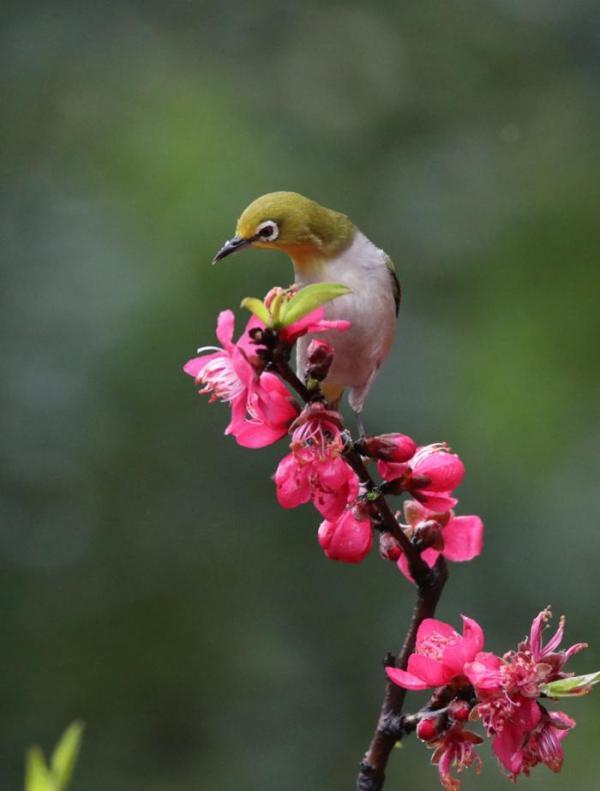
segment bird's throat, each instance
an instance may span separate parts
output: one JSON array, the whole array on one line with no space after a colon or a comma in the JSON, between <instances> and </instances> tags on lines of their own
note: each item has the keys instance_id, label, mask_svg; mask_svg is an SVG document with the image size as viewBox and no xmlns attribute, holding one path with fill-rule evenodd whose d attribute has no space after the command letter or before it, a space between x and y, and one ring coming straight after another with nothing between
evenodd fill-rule
<instances>
[{"instance_id":1,"label":"bird's throat","mask_svg":"<svg viewBox=\"0 0 600 791\"><path fill-rule=\"evenodd\" d=\"M297 278L301 281L306 281L321 280L325 274L329 260L313 247L301 247L297 246L292 249L286 251L291 258Z\"/></svg>"}]
</instances>

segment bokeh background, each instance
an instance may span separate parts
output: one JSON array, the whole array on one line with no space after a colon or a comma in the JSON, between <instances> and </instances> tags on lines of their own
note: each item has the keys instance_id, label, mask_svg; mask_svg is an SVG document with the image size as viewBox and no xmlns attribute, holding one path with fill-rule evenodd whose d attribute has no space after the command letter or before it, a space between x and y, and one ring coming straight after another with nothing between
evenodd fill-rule
<instances>
[{"instance_id":1,"label":"bokeh background","mask_svg":"<svg viewBox=\"0 0 600 791\"><path fill-rule=\"evenodd\" d=\"M168 791L256 789L349 790L378 712L383 682L380 658L398 646L412 606L411 586L375 554L357 568L327 562L317 544L315 511L281 512L270 477L286 445L246 452L222 436L227 411L198 397L180 365L201 345L213 343L216 311L291 280L290 263L280 254L250 251L212 268L208 263L248 201L268 190L293 188L347 213L395 259L405 291L397 343L368 403L366 418L371 430L403 430L423 442L446 440L463 456L469 472L460 493L463 513L481 513L486 523L486 550L476 563L455 567L439 615L455 623L464 611L485 625L490 650L504 651L524 635L533 615L549 602L568 615L568 640L589 639L592 648L573 663L579 672L600 668L598 489L600 174L600 9L593 0L341 3L217 2L4 2L1 23L0 183L1 289L0 413L2 505L0 532L0 788L20 789L24 747L36 741L49 748L69 721L80 716L88 725L74 791ZM567 741L567 761L560 777L541 767L522 785L535 789L597 788L600 695L566 704L579 725ZM438 786L424 747L411 741L390 765L388 787L420 791ZM466 777L465 788L508 789L489 755L482 778Z\"/></svg>"}]
</instances>

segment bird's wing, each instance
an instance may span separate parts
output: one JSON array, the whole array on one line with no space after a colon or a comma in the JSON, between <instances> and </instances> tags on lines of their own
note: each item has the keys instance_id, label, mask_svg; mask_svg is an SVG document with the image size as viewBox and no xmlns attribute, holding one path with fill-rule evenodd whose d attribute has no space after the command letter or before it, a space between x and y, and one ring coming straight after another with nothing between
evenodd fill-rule
<instances>
[{"instance_id":1,"label":"bird's wing","mask_svg":"<svg viewBox=\"0 0 600 791\"><path fill-rule=\"evenodd\" d=\"M393 294L396 307L396 316L398 315L401 298L401 287L395 268L393 261L386 254L386 265L391 277Z\"/></svg>"}]
</instances>

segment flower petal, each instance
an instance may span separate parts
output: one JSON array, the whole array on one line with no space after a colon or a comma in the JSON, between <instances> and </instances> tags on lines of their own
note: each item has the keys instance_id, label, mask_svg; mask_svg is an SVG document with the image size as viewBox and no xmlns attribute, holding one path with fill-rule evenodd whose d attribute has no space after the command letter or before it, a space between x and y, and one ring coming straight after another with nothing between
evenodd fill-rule
<instances>
[{"instance_id":1,"label":"flower petal","mask_svg":"<svg viewBox=\"0 0 600 791\"><path fill-rule=\"evenodd\" d=\"M439 451L427 455L415 465L414 470L415 474L425 476L432 481L428 488L433 491L438 492L448 492L458 487L463 480L465 471L464 466L458 455L444 451Z\"/></svg>"},{"instance_id":2,"label":"flower petal","mask_svg":"<svg viewBox=\"0 0 600 791\"><path fill-rule=\"evenodd\" d=\"M463 641L466 657L466 661L472 661L476 654L482 651L484 643L484 634L482 628L475 620L463 615L462 614L463 628Z\"/></svg>"},{"instance_id":3,"label":"flower petal","mask_svg":"<svg viewBox=\"0 0 600 791\"><path fill-rule=\"evenodd\" d=\"M318 539L320 544L328 558L350 563L357 563L362 561L370 550L372 543L372 527L369 519L359 519L355 517L351 509L347 509L335 523L324 521L319 528Z\"/></svg>"},{"instance_id":4,"label":"flower petal","mask_svg":"<svg viewBox=\"0 0 600 791\"><path fill-rule=\"evenodd\" d=\"M406 463L392 463L379 460L377 463L377 468L379 475L387 481L391 481L401 477L410 469L409 465Z\"/></svg>"},{"instance_id":5,"label":"flower petal","mask_svg":"<svg viewBox=\"0 0 600 791\"><path fill-rule=\"evenodd\" d=\"M471 662L474 658L476 654L480 652L483 647L484 640L483 631L477 622L463 615L463 636L459 641L452 645L448 645L443 651L443 664L449 668L455 675L463 675L465 663Z\"/></svg>"},{"instance_id":6,"label":"flower petal","mask_svg":"<svg viewBox=\"0 0 600 791\"><path fill-rule=\"evenodd\" d=\"M509 773L516 774L520 772L523 762L523 754L522 750L523 740L523 730L511 723L507 723L500 734L494 736L492 747L499 760Z\"/></svg>"},{"instance_id":7,"label":"flower petal","mask_svg":"<svg viewBox=\"0 0 600 791\"><path fill-rule=\"evenodd\" d=\"M452 496L442 493L434 492L429 490L412 491L413 496L416 498L430 511L441 513L451 510L456 506L458 500Z\"/></svg>"},{"instance_id":8,"label":"flower petal","mask_svg":"<svg viewBox=\"0 0 600 791\"><path fill-rule=\"evenodd\" d=\"M271 426L265 423L245 420L236 430L231 432L240 446L248 448L263 448L276 442L287 434L287 426Z\"/></svg>"},{"instance_id":9,"label":"flower petal","mask_svg":"<svg viewBox=\"0 0 600 791\"><path fill-rule=\"evenodd\" d=\"M276 485L278 502L284 508L294 508L309 501L311 495L307 472L307 469L297 464L296 460L292 454L289 454L281 460L274 476Z\"/></svg>"},{"instance_id":10,"label":"flower petal","mask_svg":"<svg viewBox=\"0 0 600 791\"><path fill-rule=\"evenodd\" d=\"M481 652L475 656L474 660L465 664L463 671L471 683L477 690L486 691L498 690L500 685L501 677L499 670L502 665L502 660L497 656L490 652Z\"/></svg>"},{"instance_id":11,"label":"flower petal","mask_svg":"<svg viewBox=\"0 0 600 791\"><path fill-rule=\"evenodd\" d=\"M467 561L479 555L483 547L483 522L478 516L460 516L452 518L442 532L444 543L443 555L449 560L454 562Z\"/></svg>"},{"instance_id":12,"label":"flower petal","mask_svg":"<svg viewBox=\"0 0 600 791\"><path fill-rule=\"evenodd\" d=\"M435 618L426 618L421 623L417 632L416 647L418 652L426 641L431 637L435 637L439 636L447 638L457 636L456 632L452 626Z\"/></svg>"},{"instance_id":13,"label":"flower petal","mask_svg":"<svg viewBox=\"0 0 600 791\"><path fill-rule=\"evenodd\" d=\"M212 361L220 357L227 357L223 352L220 351L209 354L207 354L188 360L183 367L185 373L197 379L200 375L207 364Z\"/></svg>"},{"instance_id":14,"label":"flower petal","mask_svg":"<svg viewBox=\"0 0 600 791\"><path fill-rule=\"evenodd\" d=\"M233 345L232 341L234 331L235 317L233 312L228 309L219 313L217 324L216 335L225 350L230 351Z\"/></svg>"},{"instance_id":15,"label":"flower petal","mask_svg":"<svg viewBox=\"0 0 600 791\"><path fill-rule=\"evenodd\" d=\"M431 548L429 548L421 553L421 557L431 569L434 566L436 561L440 554L440 552ZM403 552L397 560L397 566L402 573L410 582L415 583L410 573L407 558Z\"/></svg>"},{"instance_id":16,"label":"flower petal","mask_svg":"<svg viewBox=\"0 0 600 791\"><path fill-rule=\"evenodd\" d=\"M435 687L445 685L456 674L446 667L440 662L427 656L415 653L410 656L408 663L408 672L426 682L427 687Z\"/></svg>"},{"instance_id":17,"label":"flower petal","mask_svg":"<svg viewBox=\"0 0 600 791\"><path fill-rule=\"evenodd\" d=\"M398 668L386 667L385 669L388 677L392 682L406 689L413 690L423 690L428 688L429 686L426 682L419 677Z\"/></svg>"},{"instance_id":18,"label":"flower petal","mask_svg":"<svg viewBox=\"0 0 600 791\"><path fill-rule=\"evenodd\" d=\"M256 344L250 336L250 331L257 328L264 329L265 325L257 316L252 315L248 321L245 328L236 344L238 348L242 350L247 357L252 358L257 357L257 349L260 348L260 344Z\"/></svg>"}]
</instances>

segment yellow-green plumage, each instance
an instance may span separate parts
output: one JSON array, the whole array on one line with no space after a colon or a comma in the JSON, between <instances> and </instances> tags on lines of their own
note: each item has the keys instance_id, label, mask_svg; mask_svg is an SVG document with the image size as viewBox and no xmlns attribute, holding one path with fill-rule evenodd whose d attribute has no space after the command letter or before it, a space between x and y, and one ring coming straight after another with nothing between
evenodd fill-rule
<instances>
[{"instance_id":1,"label":"yellow-green plumage","mask_svg":"<svg viewBox=\"0 0 600 791\"><path fill-rule=\"evenodd\" d=\"M328 257L334 256L350 244L355 230L353 223L346 215L324 207L314 201L296 193L281 191L266 194L256 199L244 210L237 223L236 234L248 239L263 220L273 220L279 226L279 234L275 244L256 242L256 246L273 246L293 252L294 250L302 256L303 251L308 251Z\"/></svg>"}]
</instances>

